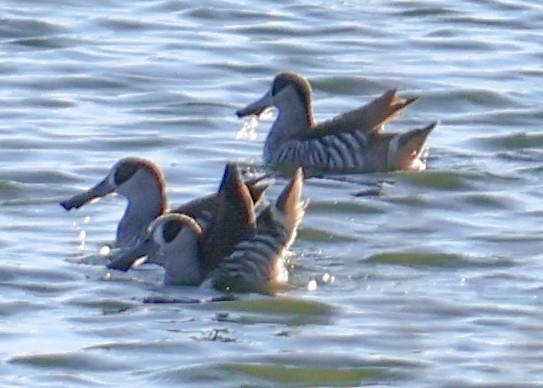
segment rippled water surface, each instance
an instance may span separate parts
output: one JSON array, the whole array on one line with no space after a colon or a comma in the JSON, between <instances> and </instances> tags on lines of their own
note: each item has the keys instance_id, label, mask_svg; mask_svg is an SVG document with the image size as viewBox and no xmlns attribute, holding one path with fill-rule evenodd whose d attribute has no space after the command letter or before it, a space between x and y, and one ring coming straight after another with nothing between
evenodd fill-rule
<instances>
[{"instance_id":1,"label":"rippled water surface","mask_svg":"<svg viewBox=\"0 0 543 388\"><path fill-rule=\"evenodd\" d=\"M157 386L161 385L268 386L537 386L543 383L543 257L542 253L543 122L543 6L535 0L411 1L176 1L172 0L24 1L3 1L0 22L0 249L0 377L3 386ZM108 273L102 263L83 260L112 238L125 204L120 197L110 197L75 212L66 213L57 202L99 181L118 158L135 155L155 160L164 170L172 205L216 190L226 160L261 166L263 141L271 122L260 122L255 140L235 138L242 124L233 112L265 93L276 72L287 69L304 73L313 84L315 114L319 120L359 105L390 88L422 98L386 129L391 132L442 121L429 140L430 154L428 172L359 175L307 180L304 195L312 200L293 249L290 288L274 298L248 294L229 302L205 302L216 295L199 289L162 287L160 271L147 264L125 273ZM269 194L274 197L284 183L280 178ZM176 298L179 303L155 303L165 298Z\"/></svg>"}]
</instances>

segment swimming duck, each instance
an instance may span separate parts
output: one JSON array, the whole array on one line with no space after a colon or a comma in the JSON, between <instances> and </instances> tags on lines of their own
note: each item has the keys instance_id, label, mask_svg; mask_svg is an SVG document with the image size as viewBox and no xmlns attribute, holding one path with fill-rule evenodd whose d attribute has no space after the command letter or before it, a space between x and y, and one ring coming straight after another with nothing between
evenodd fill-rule
<instances>
[{"instance_id":1,"label":"swimming duck","mask_svg":"<svg viewBox=\"0 0 543 388\"><path fill-rule=\"evenodd\" d=\"M324 122L316 123L313 117L311 102L311 87L306 78L299 74L291 72L282 72L276 75L268 92L261 98L236 112L238 117L258 115L271 106L275 106L278 111L277 117L270 130L265 141L263 156L265 162L280 167L304 167L306 173L310 171L332 173L367 172L380 172L396 170L409 170L420 171L426 168L424 147L427 137L436 126L435 122L423 128L411 130L404 133L388 134L383 133L383 125L397 116L401 110L416 101L418 97L405 99L397 96L397 90L392 89L365 105L332 118Z\"/></svg>"},{"instance_id":2,"label":"swimming duck","mask_svg":"<svg viewBox=\"0 0 543 388\"><path fill-rule=\"evenodd\" d=\"M63 208L69 210L83 206L92 200L115 192L127 199L127 208L117 227L115 247L120 248L126 248L132 246L144 235L148 226L155 218L168 211L186 214L194 218L205 217L211 217L217 210L217 193L209 195L192 201L173 209L169 210L165 189L164 175L159 167L154 163L145 159L133 157L128 157L120 160L111 168L107 176L93 187L60 203ZM267 185L258 184L260 177L247 182L247 188L253 201L258 204L261 200Z\"/></svg>"},{"instance_id":3,"label":"swimming duck","mask_svg":"<svg viewBox=\"0 0 543 388\"><path fill-rule=\"evenodd\" d=\"M277 285L285 284L288 280L288 272L285 266L285 255L296 237L298 227L304 215L308 202L301 200L301 193L303 185L303 174L301 168L297 168L291 180L278 197L274 204L268 206L259 216L257 220L257 228L252 235L237 244L232 254L220 261L218 268L210 274L206 282L215 288L224 291L273 293Z\"/></svg>"},{"instance_id":4,"label":"swimming duck","mask_svg":"<svg viewBox=\"0 0 543 388\"><path fill-rule=\"evenodd\" d=\"M280 194L275 202L264 209L256 221L237 224L224 219L221 225L223 232L228 233L228 229L237 229L242 225L243 233L229 239L228 243L231 247L231 252L225 255L214 268L204 266L206 251L202 249L205 245L220 243L209 238L210 229L206 228L189 216L169 213L159 217L148 226L147 237L139 244L147 249L151 245L157 245L159 254L164 257L165 269L164 280L165 284L210 286L222 291L249 292L260 292L269 293L274 291L274 286L286 282L288 275L283 261L286 252L294 240L298 226L304 215L306 204L300 200L303 183L303 175L301 169L297 169L291 181ZM238 185L239 175L231 164L230 169L230 178L224 179L219 196L219 201L233 201L230 209L226 214L232 215L236 206L249 212L254 211L250 197L246 190L230 189ZM227 190L230 194L224 195ZM231 197L233 193L237 198Z\"/></svg>"}]
</instances>

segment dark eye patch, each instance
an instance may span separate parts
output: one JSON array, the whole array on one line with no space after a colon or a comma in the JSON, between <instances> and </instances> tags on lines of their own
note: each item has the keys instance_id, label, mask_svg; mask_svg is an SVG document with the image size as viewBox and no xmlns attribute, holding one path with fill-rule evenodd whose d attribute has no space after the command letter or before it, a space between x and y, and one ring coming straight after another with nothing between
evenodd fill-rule
<instances>
[{"instance_id":1,"label":"dark eye patch","mask_svg":"<svg viewBox=\"0 0 543 388\"><path fill-rule=\"evenodd\" d=\"M170 220L166 221L163 227L163 235L164 241L169 243L170 242L175 239L178 234L182 228L182 223L176 220Z\"/></svg>"},{"instance_id":2,"label":"dark eye patch","mask_svg":"<svg viewBox=\"0 0 543 388\"><path fill-rule=\"evenodd\" d=\"M120 185L125 182L129 179L138 171L139 167L138 165L132 162L128 162L120 165L115 172L114 177L114 182L116 186Z\"/></svg>"},{"instance_id":3,"label":"dark eye patch","mask_svg":"<svg viewBox=\"0 0 543 388\"><path fill-rule=\"evenodd\" d=\"M273 83L272 88L272 96L274 96L281 92L284 88L291 84L291 80L286 76L282 74L278 76L277 76Z\"/></svg>"},{"instance_id":4,"label":"dark eye patch","mask_svg":"<svg viewBox=\"0 0 543 388\"><path fill-rule=\"evenodd\" d=\"M293 86L305 104L309 105L311 101L311 87L308 81L304 78L298 74L291 72L284 72L277 75L273 83L271 92L272 96L276 96L279 93L285 88L289 86Z\"/></svg>"}]
</instances>

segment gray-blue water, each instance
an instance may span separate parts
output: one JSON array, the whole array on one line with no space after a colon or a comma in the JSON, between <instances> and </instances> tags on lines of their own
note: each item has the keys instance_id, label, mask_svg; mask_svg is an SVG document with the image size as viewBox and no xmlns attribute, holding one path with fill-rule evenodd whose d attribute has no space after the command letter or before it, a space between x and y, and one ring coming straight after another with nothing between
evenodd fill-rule
<instances>
[{"instance_id":1,"label":"gray-blue water","mask_svg":"<svg viewBox=\"0 0 543 388\"><path fill-rule=\"evenodd\" d=\"M540 200L543 189L543 91L543 6L537 1L501 0L266 1L97 0L35 1L4 0L0 8L0 376L1 386L278 386L540 386L543 382L543 206ZM346 180L310 179L303 193L311 202L293 249L290 289L275 297L247 295L234 302L190 304L143 303L146 299L159 296L204 299L209 296L196 288L163 288L158 269L145 265L126 273L108 273L103 265L79 262L112 238L125 204L119 196L109 198L67 214L57 202L96 183L120 157L134 155L152 159L164 169L172 205L216 190L226 160L260 166L263 141L271 122L260 123L257 140L235 139L243 123L234 116L234 111L264 94L277 71L292 70L306 74L314 88L315 116L320 120L362 104L392 87L406 95L422 97L386 130L399 131L442 120L429 139L430 153L428 172L349 176ZM284 184L280 179L269 192L272 199ZM312 279L320 279L315 290L308 289Z\"/></svg>"}]
</instances>

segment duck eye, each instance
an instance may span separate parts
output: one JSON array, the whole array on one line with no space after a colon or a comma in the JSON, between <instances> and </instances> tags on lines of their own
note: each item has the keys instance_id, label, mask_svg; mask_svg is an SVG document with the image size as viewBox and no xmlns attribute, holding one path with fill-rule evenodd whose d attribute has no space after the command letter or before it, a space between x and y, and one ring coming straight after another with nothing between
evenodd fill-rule
<instances>
[{"instance_id":1,"label":"duck eye","mask_svg":"<svg viewBox=\"0 0 543 388\"><path fill-rule=\"evenodd\" d=\"M124 163L119 166L115 172L114 177L114 183L118 186L122 184L128 180L137 172L139 168L136 164L132 163Z\"/></svg>"},{"instance_id":2,"label":"duck eye","mask_svg":"<svg viewBox=\"0 0 543 388\"><path fill-rule=\"evenodd\" d=\"M175 239L178 234L182 228L182 224L179 222L175 220L169 220L164 224L163 228L162 233L164 241L168 243Z\"/></svg>"}]
</instances>

